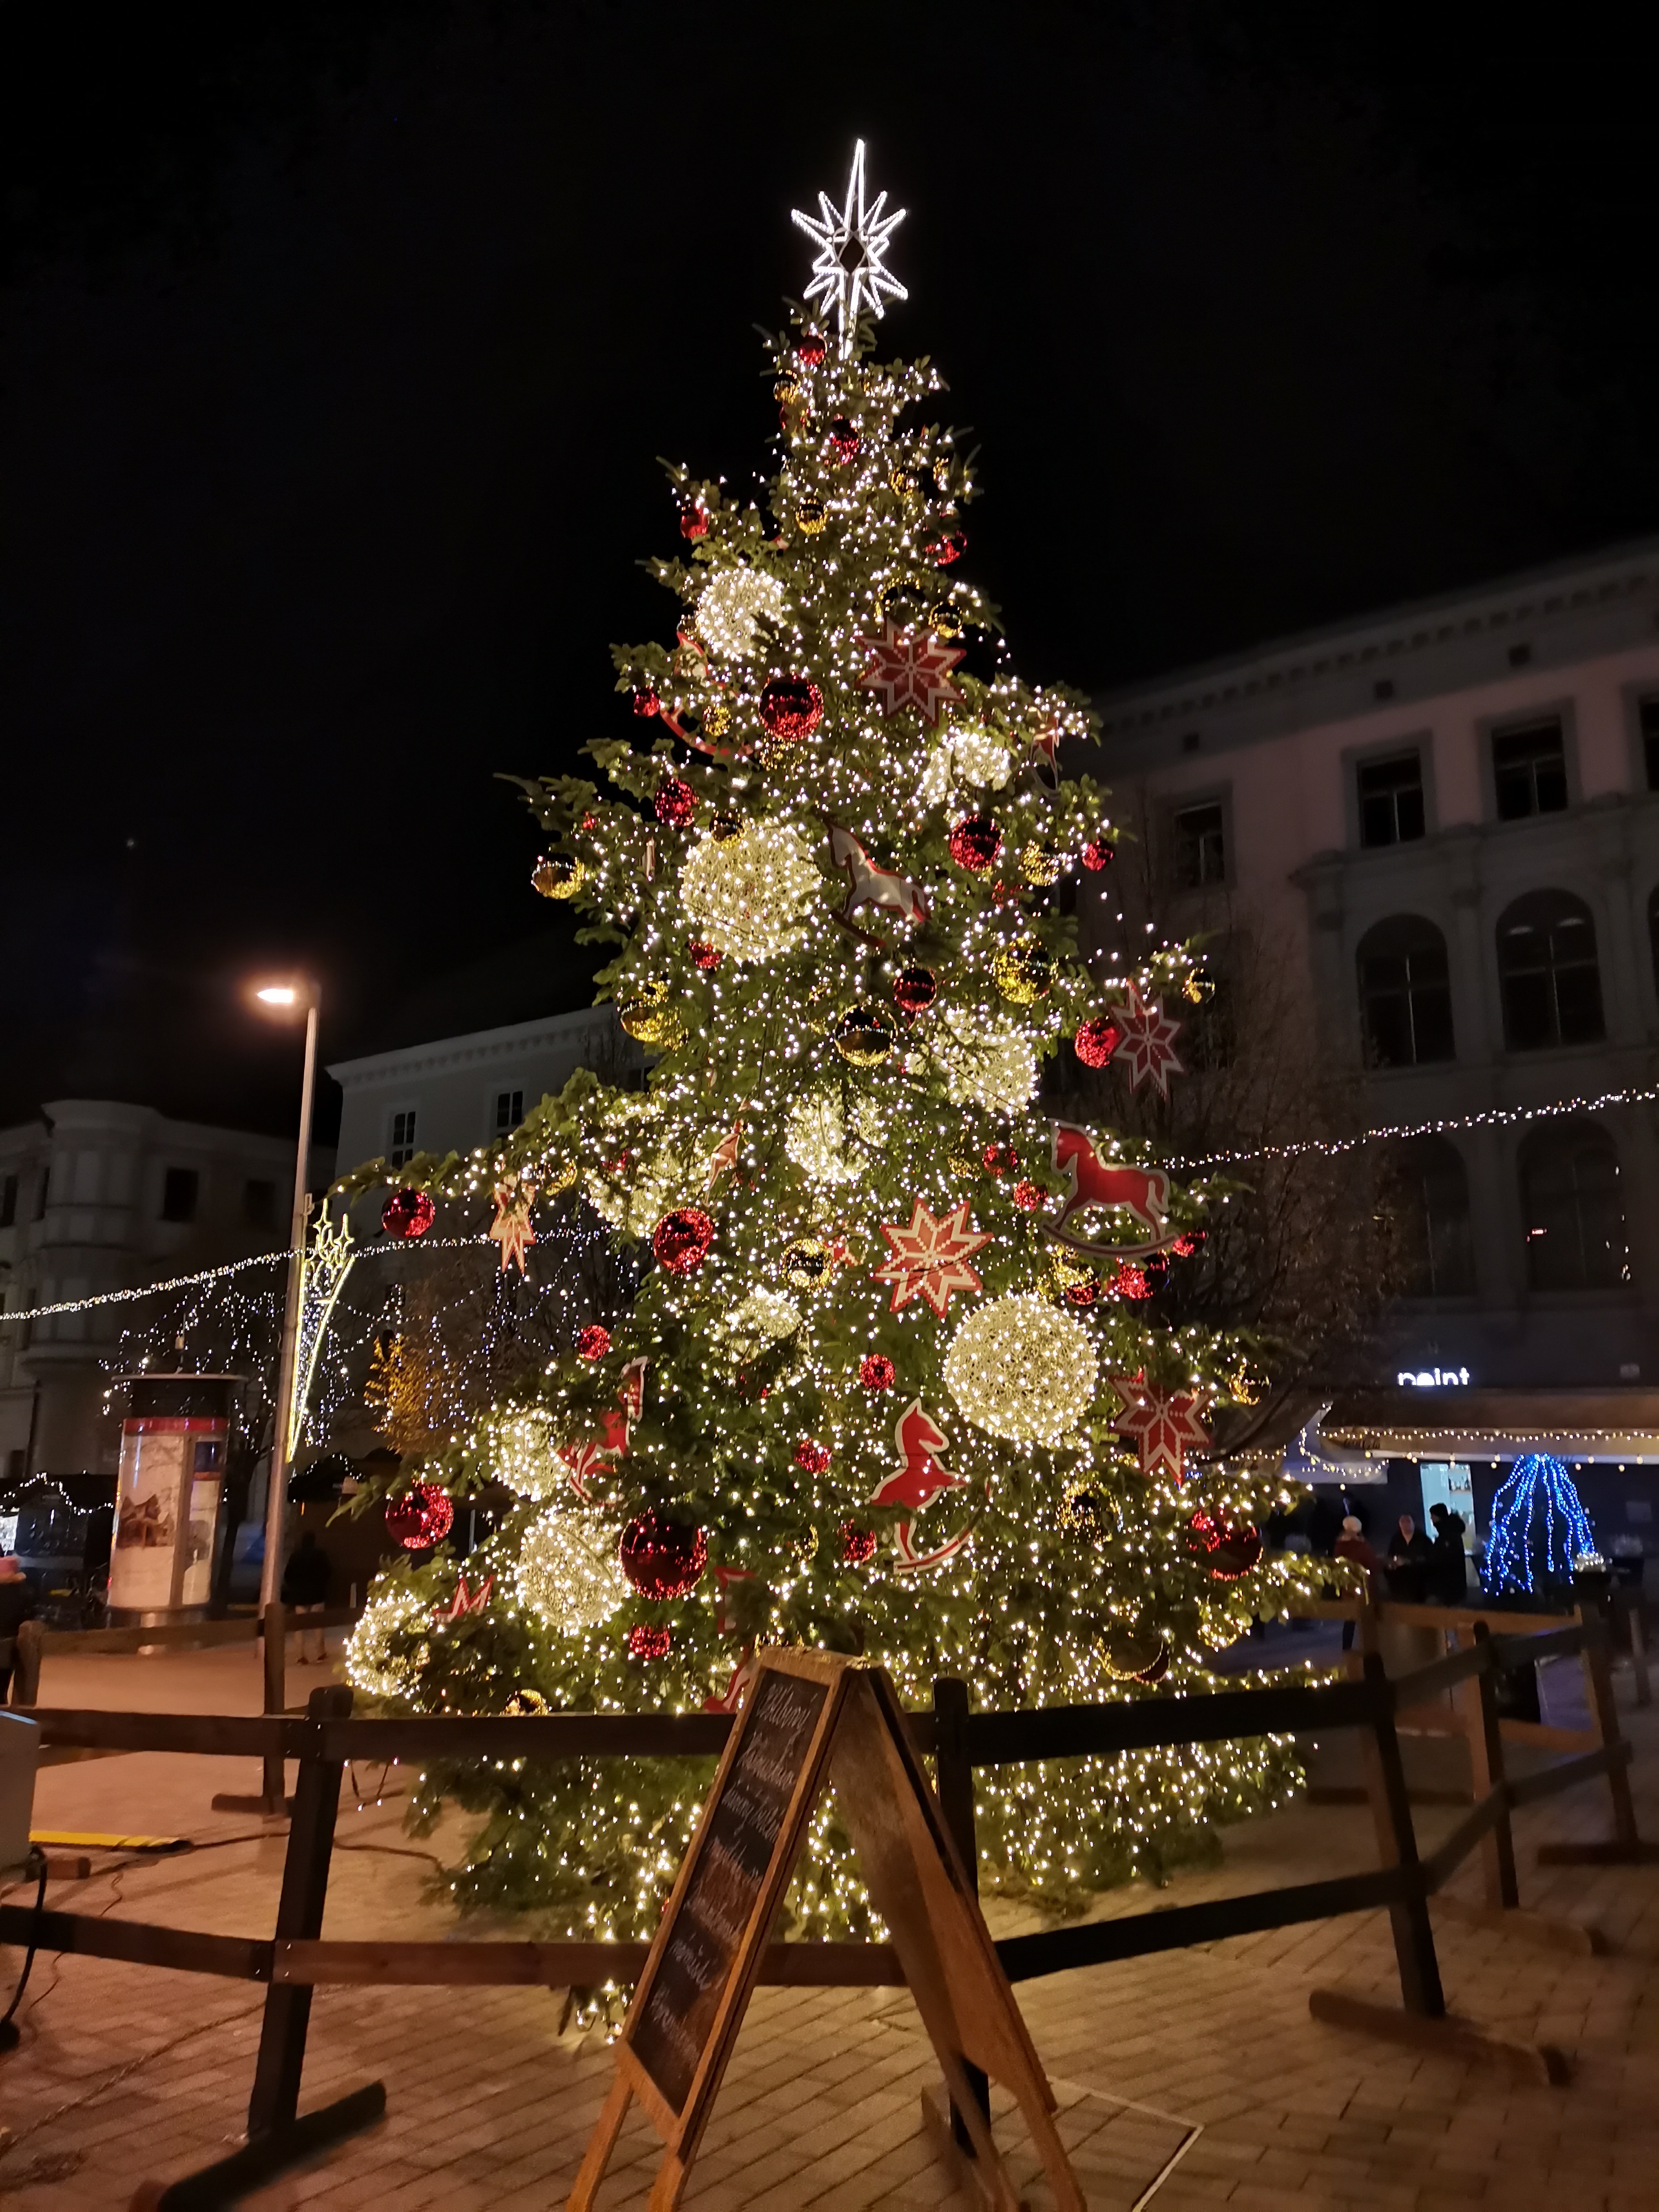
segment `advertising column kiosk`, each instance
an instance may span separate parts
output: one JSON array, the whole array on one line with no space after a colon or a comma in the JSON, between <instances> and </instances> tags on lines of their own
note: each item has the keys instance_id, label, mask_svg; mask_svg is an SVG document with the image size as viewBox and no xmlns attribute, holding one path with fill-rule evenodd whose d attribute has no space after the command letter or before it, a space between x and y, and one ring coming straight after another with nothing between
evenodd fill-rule
<instances>
[{"instance_id":1,"label":"advertising column kiosk","mask_svg":"<svg viewBox=\"0 0 1659 2212\"><path fill-rule=\"evenodd\" d=\"M109 1617L115 1625L156 1626L204 1618L210 1597L229 1432L238 1376L151 1373L130 1378L130 1406L124 1422L108 1589Z\"/></svg>"}]
</instances>

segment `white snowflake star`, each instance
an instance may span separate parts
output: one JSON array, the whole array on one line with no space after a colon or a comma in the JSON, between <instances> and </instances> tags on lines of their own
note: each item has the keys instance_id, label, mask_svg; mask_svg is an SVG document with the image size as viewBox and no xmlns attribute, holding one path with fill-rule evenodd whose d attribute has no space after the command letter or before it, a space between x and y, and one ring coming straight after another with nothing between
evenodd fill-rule
<instances>
[{"instance_id":1,"label":"white snowflake star","mask_svg":"<svg viewBox=\"0 0 1659 2212\"><path fill-rule=\"evenodd\" d=\"M865 144L856 141L844 207L836 210L826 193L819 192L822 220L794 210L792 220L814 240L820 249L805 295L808 299L821 295L826 313L833 307L836 316L841 353L850 356L859 313L866 304L878 319L884 315L884 298L907 299L908 291L883 265L893 230L905 217L902 209L884 216L884 191L866 209L865 192Z\"/></svg>"}]
</instances>

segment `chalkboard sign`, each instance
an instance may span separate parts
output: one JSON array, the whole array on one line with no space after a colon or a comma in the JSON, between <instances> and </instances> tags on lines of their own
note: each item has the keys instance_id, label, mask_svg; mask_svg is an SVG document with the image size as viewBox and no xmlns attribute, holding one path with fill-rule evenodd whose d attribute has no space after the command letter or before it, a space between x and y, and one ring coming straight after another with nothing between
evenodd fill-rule
<instances>
[{"instance_id":1,"label":"chalkboard sign","mask_svg":"<svg viewBox=\"0 0 1659 2212\"><path fill-rule=\"evenodd\" d=\"M761 1674L735 1747L702 1822L696 1854L669 1912L626 2033L634 2055L674 2113L684 2114L745 1943L829 1699L830 1684L768 1670Z\"/></svg>"}]
</instances>

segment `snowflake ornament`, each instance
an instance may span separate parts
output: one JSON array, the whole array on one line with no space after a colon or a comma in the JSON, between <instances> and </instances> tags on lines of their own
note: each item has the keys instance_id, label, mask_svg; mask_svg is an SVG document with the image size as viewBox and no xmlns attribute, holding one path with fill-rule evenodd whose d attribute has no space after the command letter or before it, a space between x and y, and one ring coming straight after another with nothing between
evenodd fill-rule
<instances>
[{"instance_id":1,"label":"snowflake ornament","mask_svg":"<svg viewBox=\"0 0 1659 2212\"><path fill-rule=\"evenodd\" d=\"M1135 981L1127 983L1127 1006L1110 1009L1122 1035L1115 1053L1116 1064L1127 1071L1133 1089L1150 1078L1162 1097L1167 1097L1169 1075L1186 1072L1172 1046L1182 1025L1165 1015L1159 1001L1144 1000Z\"/></svg>"},{"instance_id":2,"label":"snowflake ornament","mask_svg":"<svg viewBox=\"0 0 1659 2212\"><path fill-rule=\"evenodd\" d=\"M891 1256L872 1272L873 1279L894 1285L889 1310L897 1312L915 1297L921 1296L940 1318L946 1315L952 1294L981 1290L982 1279L969 1262L972 1255L992 1242L991 1236L975 1231L969 1223L969 1200L965 1199L943 1217L933 1217L921 1200L916 1200L908 1226L882 1224L882 1234L890 1245Z\"/></svg>"},{"instance_id":3,"label":"snowflake ornament","mask_svg":"<svg viewBox=\"0 0 1659 2212\"><path fill-rule=\"evenodd\" d=\"M890 620L884 620L878 635L857 637L854 644L871 658L859 680L860 686L877 692L883 714L890 718L906 707L914 707L928 727L936 727L945 706L966 703L951 678L951 671L964 658L964 648L949 644L926 630L897 628Z\"/></svg>"},{"instance_id":4,"label":"snowflake ornament","mask_svg":"<svg viewBox=\"0 0 1659 2212\"><path fill-rule=\"evenodd\" d=\"M1183 1478L1185 1449L1206 1447L1211 1438L1196 1414L1200 1395L1196 1392L1165 1393L1147 1384L1143 1371L1134 1376L1115 1375L1109 1378L1124 1407L1110 1424L1116 1432L1139 1443L1142 1474L1151 1480L1166 1473L1177 1485Z\"/></svg>"},{"instance_id":5,"label":"snowflake ornament","mask_svg":"<svg viewBox=\"0 0 1659 2212\"><path fill-rule=\"evenodd\" d=\"M884 216L885 191L866 208L865 182L865 143L855 142L845 203L837 211L826 194L819 192L820 219L793 210L793 222L812 239L819 248L805 296L822 300L826 313L834 307L842 356L850 356L859 314L866 305L878 320L884 316L885 298L908 299L906 289L883 266L893 232L904 218L905 209Z\"/></svg>"}]
</instances>

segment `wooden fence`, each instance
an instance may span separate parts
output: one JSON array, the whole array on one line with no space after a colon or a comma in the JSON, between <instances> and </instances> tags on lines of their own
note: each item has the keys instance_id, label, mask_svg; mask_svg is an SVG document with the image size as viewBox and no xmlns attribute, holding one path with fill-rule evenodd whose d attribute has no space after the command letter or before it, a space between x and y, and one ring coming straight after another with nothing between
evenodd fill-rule
<instances>
[{"instance_id":1,"label":"wooden fence","mask_svg":"<svg viewBox=\"0 0 1659 2212\"><path fill-rule=\"evenodd\" d=\"M1610 1674L1607 1623L1590 1615L1537 1634L1494 1637L1486 1620L1473 1621L1467 1647L1393 1680L1375 1650L1358 1655L1355 1678L1317 1687L1273 1686L1006 1712L972 1712L961 1680L936 1681L933 1708L908 1717L917 1751L933 1759L940 1805L967 1869L975 1870L974 1769L1281 1734L1360 1730L1380 1863L1359 1873L1005 1938L996 1947L1010 1978L1018 1980L1355 1911L1385 1908L1390 1920L1402 1999L1398 2011L1330 1990L1311 1993L1315 2016L1464 2056L1495 2057L1548 2081L1566 2078L1559 2052L1494 2039L1447 2016L1427 1901L1477 1847L1486 1856L1492 1913L1523 1935L1510 1816L1517 1808L1593 1779L1607 1783L1613 1832L1593 1844L1545 1846L1551 1862L1648 1861L1656 1851L1638 1836ZM231 2201L281 2166L377 2117L385 2102L378 2083L300 2119L298 2105L313 1988L320 1984L605 1985L629 1983L644 1965L646 1942L324 1941L322 1929L343 1771L347 1761L715 1757L732 1725L728 1716L566 1714L530 1717L351 1718L349 1688L316 1690L305 1717L179 1716L35 1708L45 1744L63 1753L167 1752L299 1761L275 1933L269 1938L224 1936L25 1905L0 1905L0 1942L265 1983L268 1988L243 2152L143 2201L174 2211ZM1419 1852L1401 1760L1398 1717L1466 1686L1474 1702L1484 1764L1478 1801L1437 1850ZM1583 1656L1591 1685L1595 1742L1524 1778L1507 1776L1494 1683L1500 1669L1573 1652ZM781 1943L769 1947L761 1979L776 1984L890 1985L902 1979L890 1947L869 1943Z\"/></svg>"}]
</instances>

